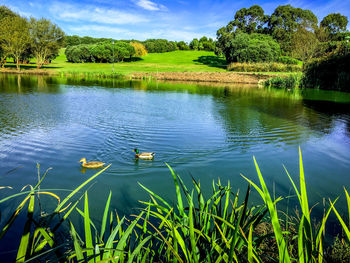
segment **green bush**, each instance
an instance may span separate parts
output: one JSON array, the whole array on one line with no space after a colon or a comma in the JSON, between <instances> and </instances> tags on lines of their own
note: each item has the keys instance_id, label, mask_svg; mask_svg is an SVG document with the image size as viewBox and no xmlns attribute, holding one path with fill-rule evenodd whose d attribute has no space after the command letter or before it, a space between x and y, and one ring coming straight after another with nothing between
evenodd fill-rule
<instances>
[{"instance_id":1,"label":"green bush","mask_svg":"<svg viewBox=\"0 0 350 263\"><path fill-rule=\"evenodd\" d=\"M293 74L286 77L275 77L271 78L264 82L264 86L269 87L271 86L276 87L289 89L298 88L300 84L301 78L301 76L297 74Z\"/></svg>"},{"instance_id":2,"label":"green bush","mask_svg":"<svg viewBox=\"0 0 350 263\"><path fill-rule=\"evenodd\" d=\"M228 41L223 49L223 52L226 58L227 62L255 62L276 61L279 56L281 52L279 44L269 35L257 34L256 33L252 34L241 33L236 35Z\"/></svg>"},{"instance_id":3,"label":"green bush","mask_svg":"<svg viewBox=\"0 0 350 263\"><path fill-rule=\"evenodd\" d=\"M306 64L305 63L303 82L303 87L310 88L316 88L332 90L350 91L350 45L344 42L338 48L329 53L330 55L320 58L314 59Z\"/></svg>"},{"instance_id":4,"label":"green bush","mask_svg":"<svg viewBox=\"0 0 350 263\"><path fill-rule=\"evenodd\" d=\"M86 44L71 46L67 47L65 53L68 61L75 63L95 62L102 63L113 62L113 60L116 62L123 61L125 58L133 56L135 54L135 50L133 46L123 41L117 41L113 43L109 42L102 42L97 44L85 45Z\"/></svg>"},{"instance_id":5,"label":"green bush","mask_svg":"<svg viewBox=\"0 0 350 263\"><path fill-rule=\"evenodd\" d=\"M285 64L274 62L270 63L232 63L227 66L227 70L231 71L242 72L301 72L302 70L302 66L300 65L295 65Z\"/></svg>"},{"instance_id":6,"label":"green bush","mask_svg":"<svg viewBox=\"0 0 350 263\"><path fill-rule=\"evenodd\" d=\"M277 61L278 62L285 64L292 65L302 65L302 61L299 60L288 56L282 56L278 58Z\"/></svg>"},{"instance_id":7,"label":"green bush","mask_svg":"<svg viewBox=\"0 0 350 263\"><path fill-rule=\"evenodd\" d=\"M175 51L177 48L177 44L174 42L163 39L149 39L143 42L143 43L149 53L162 53L166 52Z\"/></svg>"}]
</instances>

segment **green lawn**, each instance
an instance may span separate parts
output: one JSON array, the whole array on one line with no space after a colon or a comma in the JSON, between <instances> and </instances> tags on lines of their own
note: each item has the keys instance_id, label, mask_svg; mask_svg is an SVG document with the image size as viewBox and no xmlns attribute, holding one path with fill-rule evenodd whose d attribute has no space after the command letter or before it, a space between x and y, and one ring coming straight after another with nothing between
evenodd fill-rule
<instances>
[{"instance_id":1,"label":"green lawn","mask_svg":"<svg viewBox=\"0 0 350 263\"><path fill-rule=\"evenodd\" d=\"M186 72L215 72L226 71L226 62L224 58L220 58L215 55L214 52L202 51L173 51L175 52L159 53L151 53L146 56L134 61L128 62L115 63L115 71L118 73L127 74L135 72ZM64 54L64 50L62 49L59 56L49 65L48 65L43 68L52 69L58 72L67 73L67 72L74 73L89 73L111 73L113 69L113 63L68 63Z\"/></svg>"}]
</instances>

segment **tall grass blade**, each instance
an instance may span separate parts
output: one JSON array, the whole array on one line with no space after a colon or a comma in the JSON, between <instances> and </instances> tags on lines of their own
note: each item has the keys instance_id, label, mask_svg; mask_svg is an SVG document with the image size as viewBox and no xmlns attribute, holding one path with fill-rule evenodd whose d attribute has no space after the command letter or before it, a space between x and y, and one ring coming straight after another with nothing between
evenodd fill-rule
<instances>
[{"instance_id":1,"label":"tall grass blade","mask_svg":"<svg viewBox=\"0 0 350 263\"><path fill-rule=\"evenodd\" d=\"M89 209L87 192L85 192L84 209L84 222L85 240L85 244L87 249L92 249L87 251L87 257L90 258L93 254L93 245L91 229L89 213ZM88 262L93 262L93 260L89 260Z\"/></svg>"},{"instance_id":2,"label":"tall grass blade","mask_svg":"<svg viewBox=\"0 0 350 263\"><path fill-rule=\"evenodd\" d=\"M108 199L106 203L103 216L102 220L101 231L100 235L101 237L101 241L105 240L104 239L104 235L107 222L108 213L111 199L112 192L110 191Z\"/></svg>"},{"instance_id":3,"label":"tall grass blade","mask_svg":"<svg viewBox=\"0 0 350 263\"><path fill-rule=\"evenodd\" d=\"M334 203L330 202L332 201L329 201L333 210L342 226L343 229L348 240L349 243L350 241L350 231L348 227L338 212L334 206Z\"/></svg>"},{"instance_id":4,"label":"tall grass blade","mask_svg":"<svg viewBox=\"0 0 350 263\"><path fill-rule=\"evenodd\" d=\"M84 260L83 252L78 240L76 231L72 223L70 222L71 231L71 235L73 239L74 248L75 252L75 255L78 261L79 262Z\"/></svg>"},{"instance_id":5,"label":"tall grass blade","mask_svg":"<svg viewBox=\"0 0 350 263\"><path fill-rule=\"evenodd\" d=\"M248 237L248 261L249 263L253 263L253 248L252 233L252 225L250 225Z\"/></svg>"},{"instance_id":6,"label":"tall grass blade","mask_svg":"<svg viewBox=\"0 0 350 263\"><path fill-rule=\"evenodd\" d=\"M35 196L33 192L30 196L30 199L28 207L27 220L25 224L24 229L22 236L16 259L16 262L24 262L28 253L30 246L31 248L30 239L30 234L32 221L34 209L34 206Z\"/></svg>"},{"instance_id":7,"label":"tall grass blade","mask_svg":"<svg viewBox=\"0 0 350 263\"><path fill-rule=\"evenodd\" d=\"M281 227L279 221L277 211L274 204L275 204L272 200L264 180L260 171L260 169L256 161L255 157L253 157L255 166L256 168L260 183L261 184L262 190L256 185L249 180L247 181L251 182L254 187L259 193L263 199L268 208L270 214L271 220L275 235L279 251L279 261L288 263L290 262L290 258L288 252L287 245L283 235Z\"/></svg>"},{"instance_id":8,"label":"tall grass blade","mask_svg":"<svg viewBox=\"0 0 350 263\"><path fill-rule=\"evenodd\" d=\"M185 215L184 210L182 198L180 188L178 183L176 174L175 173L171 167L166 163L167 166L171 172L174 181L175 187L177 198L178 209L181 217Z\"/></svg>"},{"instance_id":9,"label":"tall grass blade","mask_svg":"<svg viewBox=\"0 0 350 263\"><path fill-rule=\"evenodd\" d=\"M134 250L128 259L127 263L132 263L135 257L136 256L138 255L143 247L152 237L153 236L148 236L142 240Z\"/></svg>"},{"instance_id":10,"label":"tall grass blade","mask_svg":"<svg viewBox=\"0 0 350 263\"><path fill-rule=\"evenodd\" d=\"M104 248L105 250L103 255L103 259L111 258L113 256L111 251L109 250L113 248L113 242L120 228L124 221L125 217L123 217L119 222L118 224L113 230L108 238L108 239Z\"/></svg>"},{"instance_id":11,"label":"tall grass blade","mask_svg":"<svg viewBox=\"0 0 350 263\"><path fill-rule=\"evenodd\" d=\"M82 188L99 175L111 166L111 164L101 170L84 182L70 193L61 203L61 204L57 206L54 212L56 212L56 213L61 210L61 209L64 205L67 202Z\"/></svg>"},{"instance_id":12,"label":"tall grass blade","mask_svg":"<svg viewBox=\"0 0 350 263\"><path fill-rule=\"evenodd\" d=\"M192 251L193 259L195 263L196 263L200 262L198 261L196 245L195 241L194 230L193 213L193 204L192 201L189 205L189 226L190 240ZM193 191L191 196L192 197L193 195Z\"/></svg>"}]
</instances>

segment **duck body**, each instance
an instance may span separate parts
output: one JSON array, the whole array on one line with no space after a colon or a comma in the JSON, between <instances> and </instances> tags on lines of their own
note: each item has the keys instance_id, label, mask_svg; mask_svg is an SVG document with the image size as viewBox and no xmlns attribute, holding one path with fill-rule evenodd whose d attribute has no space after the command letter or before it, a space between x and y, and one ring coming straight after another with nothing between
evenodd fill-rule
<instances>
[{"instance_id":1,"label":"duck body","mask_svg":"<svg viewBox=\"0 0 350 263\"><path fill-rule=\"evenodd\" d=\"M154 157L155 153L153 152L146 152L140 153L138 149L134 149L135 154L135 158L139 159L148 160L152 160Z\"/></svg>"},{"instance_id":2,"label":"duck body","mask_svg":"<svg viewBox=\"0 0 350 263\"><path fill-rule=\"evenodd\" d=\"M79 162L81 163L83 167L91 169L94 169L103 167L106 164L98 161L92 161L88 162L87 163L86 158L82 158Z\"/></svg>"}]
</instances>

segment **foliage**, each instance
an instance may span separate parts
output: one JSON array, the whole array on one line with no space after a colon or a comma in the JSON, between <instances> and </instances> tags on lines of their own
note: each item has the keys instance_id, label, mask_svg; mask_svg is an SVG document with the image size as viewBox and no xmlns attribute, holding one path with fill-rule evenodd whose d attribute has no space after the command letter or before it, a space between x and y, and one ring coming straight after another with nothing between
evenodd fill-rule
<instances>
[{"instance_id":1,"label":"foliage","mask_svg":"<svg viewBox=\"0 0 350 263\"><path fill-rule=\"evenodd\" d=\"M231 71L242 72L301 72L302 70L302 66L300 65L288 64L273 62L255 63L241 63L236 62L232 63L227 66L227 70Z\"/></svg>"},{"instance_id":2,"label":"foliage","mask_svg":"<svg viewBox=\"0 0 350 263\"><path fill-rule=\"evenodd\" d=\"M304 74L303 81L303 86L307 88L313 88L328 89L346 91L350 91L350 48L349 43L343 42L341 45L328 55L323 57L314 59L305 64Z\"/></svg>"},{"instance_id":3,"label":"foliage","mask_svg":"<svg viewBox=\"0 0 350 263\"><path fill-rule=\"evenodd\" d=\"M264 82L264 86L269 87L275 87L289 89L297 88L300 86L301 76L301 75L296 74L292 74L286 77L275 77L271 78Z\"/></svg>"},{"instance_id":4,"label":"foliage","mask_svg":"<svg viewBox=\"0 0 350 263\"><path fill-rule=\"evenodd\" d=\"M1 20L0 35L0 41L2 50L5 57L9 56L13 56L16 62L16 66L19 71L20 67L19 63L21 55L26 51L31 42L29 31L29 26L27 20L18 16L7 16Z\"/></svg>"},{"instance_id":5,"label":"foliage","mask_svg":"<svg viewBox=\"0 0 350 263\"><path fill-rule=\"evenodd\" d=\"M296 59L288 56L282 56L278 58L277 61L278 62L285 64L292 65L302 65L302 61Z\"/></svg>"},{"instance_id":6,"label":"foliage","mask_svg":"<svg viewBox=\"0 0 350 263\"><path fill-rule=\"evenodd\" d=\"M64 32L60 28L53 24L48 20L43 18L39 20L34 19L36 18L30 18L30 24L29 31L31 39L33 52L36 58L37 69L41 67L48 59L54 59L59 54L59 49L62 45L64 38Z\"/></svg>"},{"instance_id":7,"label":"foliage","mask_svg":"<svg viewBox=\"0 0 350 263\"><path fill-rule=\"evenodd\" d=\"M142 57L147 55L147 51L145 46L141 43L137 42L130 42L130 45L134 48L135 52L134 56L137 57Z\"/></svg>"},{"instance_id":8,"label":"foliage","mask_svg":"<svg viewBox=\"0 0 350 263\"><path fill-rule=\"evenodd\" d=\"M149 53L162 53L166 52L175 51L177 48L177 46L175 42L170 41L163 39L148 39L142 43L144 44L144 45Z\"/></svg>"},{"instance_id":9,"label":"foliage","mask_svg":"<svg viewBox=\"0 0 350 263\"><path fill-rule=\"evenodd\" d=\"M123 61L125 58L133 56L135 54L135 50L133 46L123 41L116 41L112 44L111 42L105 42L91 45L87 45L83 44L82 45L70 46L66 49L65 53L68 61L71 62L76 63L97 62L101 63L117 61L118 62Z\"/></svg>"},{"instance_id":10,"label":"foliage","mask_svg":"<svg viewBox=\"0 0 350 263\"><path fill-rule=\"evenodd\" d=\"M236 20L230 22L235 29L235 31L251 34L252 33L263 33L266 29L264 27L268 21L269 18L270 17L264 14L264 10L258 5L254 5L249 8L243 8L237 11L234 17L235 19Z\"/></svg>"},{"instance_id":11,"label":"foliage","mask_svg":"<svg viewBox=\"0 0 350 263\"><path fill-rule=\"evenodd\" d=\"M324 17L320 24L320 27L324 28L326 31L327 32L332 35L336 35L338 33L345 32L347 27L348 21L347 17L338 13L331 13Z\"/></svg>"},{"instance_id":12,"label":"foliage","mask_svg":"<svg viewBox=\"0 0 350 263\"><path fill-rule=\"evenodd\" d=\"M182 41L178 42L177 43L177 49L180 50L189 50L190 48L187 44L186 42Z\"/></svg>"},{"instance_id":13,"label":"foliage","mask_svg":"<svg viewBox=\"0 0 350 263\"><path fill-rule=\"evenodd\" d=\"M278 41L281 46L281 48L284 52L288 53L292 51L292 34L296 29L302 28L309 31L313 31L317 26L317 17L310 10L298 8L295 8L290 5L282 5L277 7L271 16L269 22L269 30L271 35Z\"/></svg>"},{"instance_id":14,"label":"foliage","mask_svg":"<svg viewBox=\"0 0 350 263\"><path fill-rule=\"evenodd\" d=\"M314 32L309 31L304 28L297 28L299 29L292 34L291 43L291 49L292 47L291 54L292 56L303 61L306 61L310 59L314 56L317 46L319 42Z\"/></svg>"},{"instance_id":15,"label":"foliage","mask_svg":"<svg viewBox=\"0 0 350 263\"><path fill-rule=\"evenodd\" d=\"M20 262L38 260L42 260L44 255L50 254L52 259L73 262L231 262L321 262L325 259L341 258L332 252L345 252L348 257L350 238L349 228L335 207L335 201L329 201L329 206L324 208L324 214L316 224L312 224L307 192L302 156L299 148L299 188L285 169L298 201L298 207L295 216L283 213L276 208L284 198L271 195L254 157L254 161L260 186L242 175L249 183L246 193L241 199L238 191L234 193L230 184L222 185L220 180L212 183L212 192L207 198L199 182L192 178L193 189L189 189L179 176L169 167L174 182L175 198L175 205L172 205L143 185L140 186L150 195L149 201L140 201L145 206L138 214L120 218L116 212L110 210L112 193L110 192L101 217L101 225L91 220L87 190L80 196L75 196L87 185L109 167L105 168L94 175L68 194L63 200L53 193L54 189L39 189L47 173L41 178L38 172L38 184L27 191L12 195L0 200L0 203L9 202L15 198L24 196L23 200L1 229L0 238L5 236L27 204L27 217L17 253L16 261ZM333 210L348 238L342 246L336 239L331 251L325 247L324 242L328 217ZM35 209L36 200L40 196L53 196L59 202L53 212L43 218ZM70 237L60 241L55 236L63 224L67 224L73 210L82 216L82 227L80 232L78 222L69 222ZM250 191L251 185L262 198L263 204L256 206L249 205ZM346 201L350 212L350 196L345 188ZM54 254L56 250L65 246L66 253ZM77 207L84 197L83 210ZM60 215L59 220L52 220Z\"/></svg>"},{"instance_id":16,"label":"foliage","mask_svg":"<svg viewBox=\"0 0 350 263\"><path fill-rule=\"evenodd\" d=\"M87 36L82 37L75 35L71 35L73 36L65 36L65 42L64 40L65 47L77 45L84 44L96 44L102 42L112 41L112 39L108 38L95 38Z\"/></svg>"},{"instance_id":17,"label":"foliage","mask_svg":"<svg viewBox=\"0 0 350 263\"><path fill-rule=\"evenodd\" d=\"M195 38L190 42L189 46L191 50L199 50L199 40L196 38Z\"/></svg>"},{"instance_id":18,"label":"foliage","mask_svg":"<svg viewBox=\"0 0 350 263\"><path fill-rule=\"evenodd\" d=\"M233 38L226 42L224 47L223 52L228 63L235 62L252 62L275 61L279 57L280 53L280 48L277 42L273 40L271 36L255 33L250 35L245 33L240 33Z\"/></svg>"}]
</instances>

